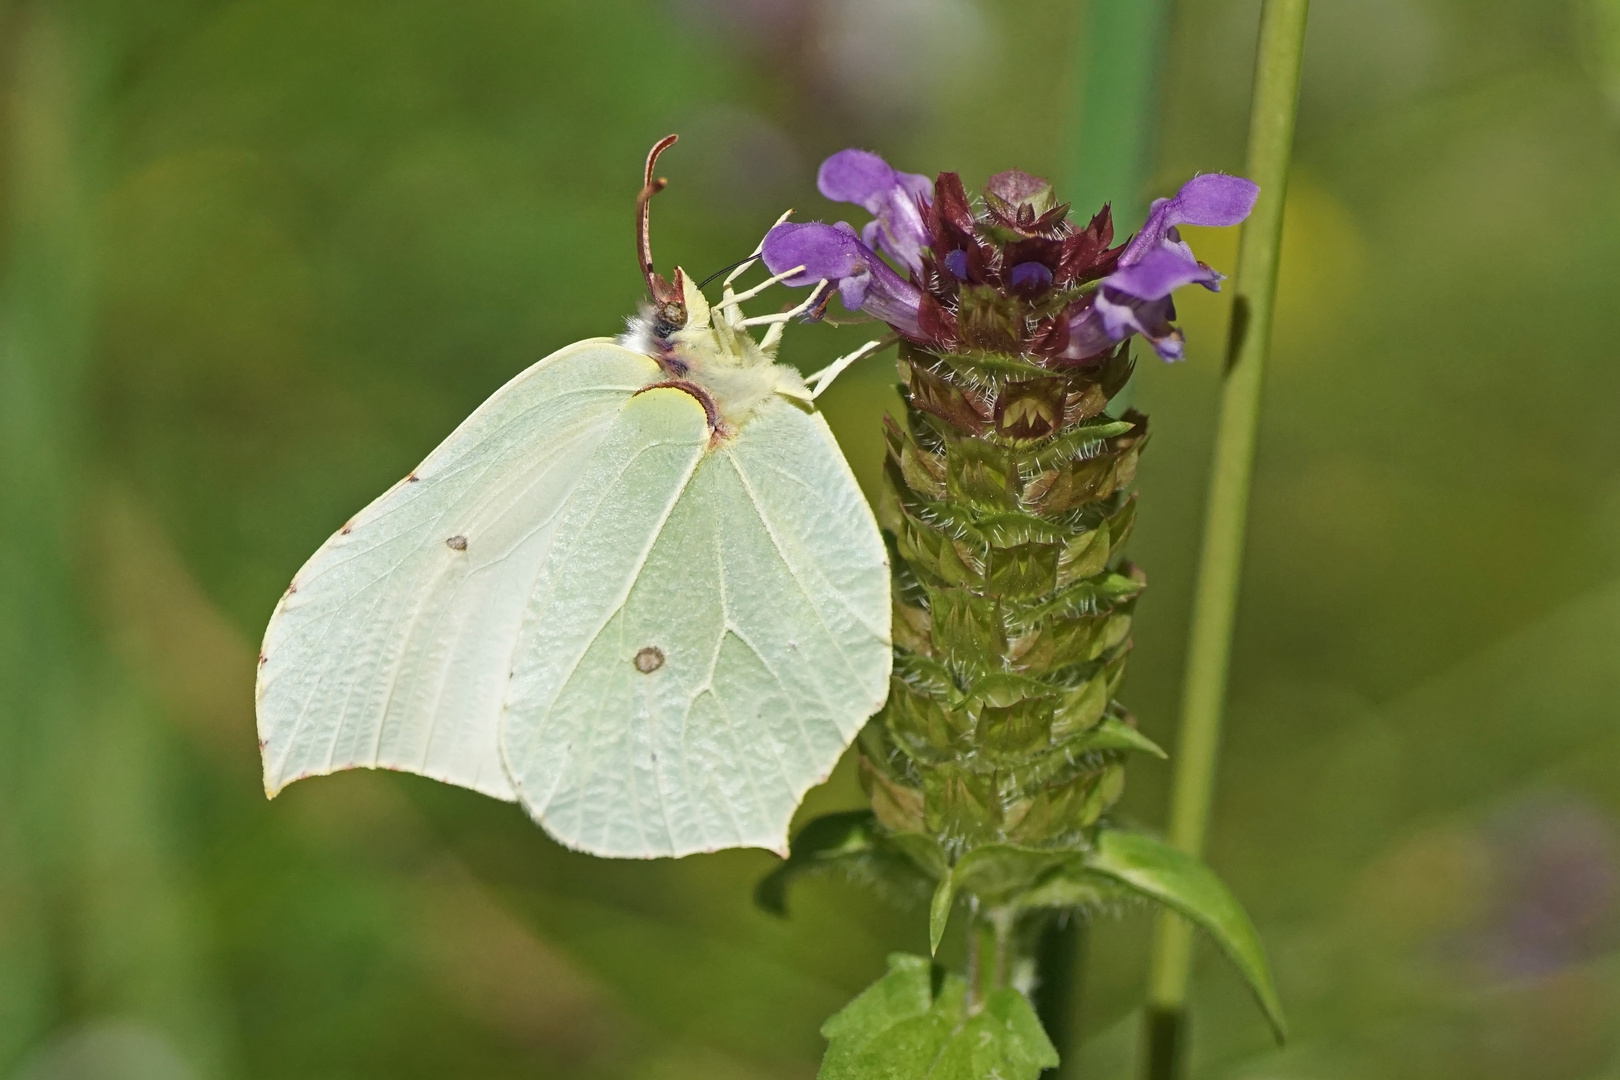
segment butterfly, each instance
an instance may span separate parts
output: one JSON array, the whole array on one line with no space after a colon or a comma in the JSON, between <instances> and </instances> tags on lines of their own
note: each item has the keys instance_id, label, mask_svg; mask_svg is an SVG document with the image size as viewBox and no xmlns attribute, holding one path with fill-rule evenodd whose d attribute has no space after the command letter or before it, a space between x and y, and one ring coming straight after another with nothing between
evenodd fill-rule
<instances>
[{"instance_id":1,"label":"butterfly","mask_svg":"<svg viewBox=\"0 0 1620 1080\"><path fill-rule=\"evenodd\" d=\"M542 359L495 392L413 471L342 526L300 569L270 618L258 664L257 718L267 795L298 779L359 766L412 772L518 803L563 845L606 857L659 857L750 845L786 853L789 822L807 788L822 781L887 693L891 663L888 556L875 519L813 398L860 350L807 380L774 359L785 324L810 309L820 290L792 311L746 319L740 307L783 276L739 292L733 287L750 262L732 270L714 307L679 268L670 283L653 269L648 229L655 163L673 135L651 150L637 207L639 257L653 300L620 337L583 340Z\"/></svg>"}]
</instances>

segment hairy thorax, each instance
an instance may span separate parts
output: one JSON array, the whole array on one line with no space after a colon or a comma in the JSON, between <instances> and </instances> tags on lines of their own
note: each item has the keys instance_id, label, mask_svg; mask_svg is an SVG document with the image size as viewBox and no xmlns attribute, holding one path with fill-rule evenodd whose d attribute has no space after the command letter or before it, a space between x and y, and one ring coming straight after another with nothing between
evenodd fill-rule
<instances>
[{"instance_id":1,"label":"hairy thorax","mask_svg":"<svg viewBox=\"0 0 1620 1080\"><path fill-rule=\"evenodd\" d=\"M716 425L716 436L729 437L742 429L761 407L778 397L808 404L811 395L798 371L774 361L779 334L775 325L758 341L748 327L759 324L745 319L728 283L723 300L712 307L686 274L680 274L685 296L686 323L683 327L663 332L650 309L631 319L626 333L619 340L625 346L654 358L663 370L661 380L702 392L704 405Z\"/></svg>"}]
</instances>

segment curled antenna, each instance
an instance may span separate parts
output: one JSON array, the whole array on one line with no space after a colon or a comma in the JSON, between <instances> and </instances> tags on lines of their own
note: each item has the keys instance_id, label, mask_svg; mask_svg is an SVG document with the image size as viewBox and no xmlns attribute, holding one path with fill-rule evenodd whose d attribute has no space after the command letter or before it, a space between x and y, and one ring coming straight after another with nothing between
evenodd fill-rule
<instances>
[{"instance_id":1,"label":"curled antenna","mask_svg":"<svg viewBox=\"0 0 1620 1080\"><path fill-rule=\"evenodd\" d=\"M652 258L650 238L650 199L667 185L667 180L654 175L657 162L662 153L678 140L678 135L672 134L660 140L651 148L646 160L643 186L636 200L638 254L640 265L655 307L657 320L672 330L684 326L686 317L683 294L677 270L677 281L673 285L655 270Z\"/></svg>"}]
</instances>

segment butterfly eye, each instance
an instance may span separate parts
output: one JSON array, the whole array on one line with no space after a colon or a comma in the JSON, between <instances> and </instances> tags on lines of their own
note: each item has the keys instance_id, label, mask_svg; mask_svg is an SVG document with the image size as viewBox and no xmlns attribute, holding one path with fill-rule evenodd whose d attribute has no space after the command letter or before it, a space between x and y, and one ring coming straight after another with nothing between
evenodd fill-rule
<instances>
[{"instance_id":1,"label":"butterfly eye","mask_svg":"<svg viewBox=\"0 0 1620 1080\"><path fill-rule=\"evenodd\" d=\"M638 651L634 658L633 662L638 671L644 674L651 674L663 666L665 662L665 656L661 650L653 646L647 646Z\"/></svg>"},{"instance_id":2,"label":"butterfly eye","mask_svg":"<svg viewBox=\"0 0 1620 1080\"><path fill-rule=\"evenodd\" d=\"M682 328L686 322L686 312L682 304L671 302L666 302L658 305L655 311L655 324L654 331L656 335L662 338L667 338L673 332Z\"/></svg>"}]
</instances>

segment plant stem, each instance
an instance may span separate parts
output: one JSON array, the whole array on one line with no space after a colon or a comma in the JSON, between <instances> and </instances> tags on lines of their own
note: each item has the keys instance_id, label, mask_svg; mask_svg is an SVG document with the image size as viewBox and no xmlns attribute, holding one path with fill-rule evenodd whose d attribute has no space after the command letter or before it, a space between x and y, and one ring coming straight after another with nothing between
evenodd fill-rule
<instances>
[{"instance_id":1,"label":"plant stem","mask_svg":"<svg viewBox=\"0 0 1620 1080\"><path fill-rule=\"evenodd\" d=\"M1090 0L1081 20L1083 59L1078 107L1073 111L1066 158L1065 197L1086 213L1112 202L1115 221L1133 223L1142 217L1147 174L1156 139L1159 75L1169 22L1170 0Z\"/></svg>"},{"instance_id":2,"label":"plant stem","mask_svg":"<svg viewBox=\"0 0 1620 1080\"><path fill-rule=\"evenodd\" d=\"M1038 936L1034 953L1037 975L1033 997L1038 1017L1064 1062L1051 1073L1060 1076L1066 1070L1072 1072L1070 1056L1078 1044L1082 981L1087 951L1087 925L1077 912L1054 912Z\"/></svg>"},{"instance_id":3,"label":"plant stem","mask_svg":"<svg viewBox=\"0 0 1620 1080\"><path fill-rule=\"evenodd\" d=\"M966 986L966 1010L970 1015L978 1011L982 976L981 955L981 928L979 924L977 897L970 900L970 915L967 927L966 946L966 955L964 975Z\"/></svg>"},{"instance_id":4,"label":"plant stem","mask_svg":"<svg viewBox=\"0 0 1620 1080\"><path fill-rule=\"evenodd\" d=\"M992 910L990 921L994 931L995 950L991 986L992 990L999 990L1008 985L1009 976L1012 959L1013 943L1012 936L1014 917L1006 908Z\"/></svg>"},{"instance_id":5,"label":"plant stem","mask_svg":"<svg viewBox=\"0 0 1620 1080\"><path fill-rule=\"evenodd\" d=\"M1288 170L1293 138L1308 0L1265 0L1262 10L1248 152L1248 175L1260 185L1259 201L1243 228L1238 255L1230 340L1192 621L1170 812L1169 841L1185 852L1201 854L1207 830L1240 576L1264 366L1270 338ZM1192 953L1191 926L1168 913L1158 921L1149 986L1150 1044L1147 1076L1155 1080L1176 1076L1183 1039L1184 1007Z\"/></svg>"}]
</instances>

